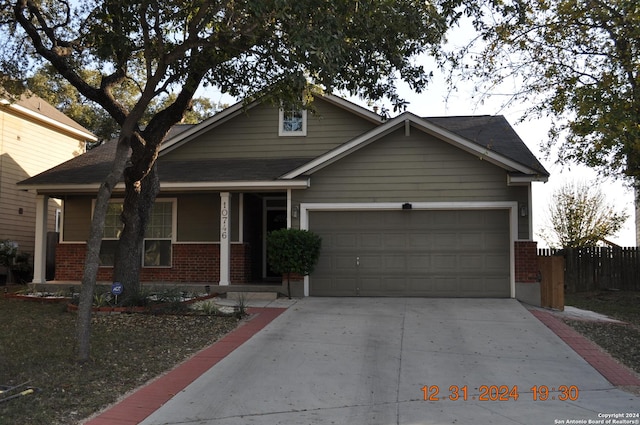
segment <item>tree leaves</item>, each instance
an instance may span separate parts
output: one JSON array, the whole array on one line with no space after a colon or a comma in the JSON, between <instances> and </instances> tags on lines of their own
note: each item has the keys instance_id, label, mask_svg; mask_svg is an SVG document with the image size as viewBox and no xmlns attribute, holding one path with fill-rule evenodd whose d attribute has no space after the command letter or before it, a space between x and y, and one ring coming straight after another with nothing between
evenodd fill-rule
<instances>
[{"instance_id":1,"label":"tree leaves","mask_svg":"<svg viewBox=\"0 0 640 425\"><path fill-rule=\"evenodd\" d=\"M508 83L514 85L512 100L525 100L534 103L525 115L534 116L554 115L554 122L544 149L550 154L558 146L558 162L576 161L595 168L602 174L640 177L640 36L640 6L636 0L562 0L556 1L540 0L524 1L514 0L507 2L486 2L489 12L476 26L486 44L476 43L482 52L474 58L468 54L474 49L470 45L462 52L450 53L448 62L457 67L462 75L495 85ZM459 67L470 62L475 66Z\"/></svg>"}]
</instances>

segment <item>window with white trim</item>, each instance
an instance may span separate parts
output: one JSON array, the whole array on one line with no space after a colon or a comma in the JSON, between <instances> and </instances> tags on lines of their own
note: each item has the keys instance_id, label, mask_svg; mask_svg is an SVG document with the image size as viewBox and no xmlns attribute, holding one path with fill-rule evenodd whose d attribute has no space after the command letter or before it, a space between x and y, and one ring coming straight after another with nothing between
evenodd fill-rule
<instances>
[{"instance_id":1,"label":"window with white trim","mask_svg":"<svg viewBox=\"0 0 640 425\"><path fill-rule=\"evenodd\" d=\"M115 262L115 254L118 240L119 240L123 227L120 217L123 209L123 203L120 201L115 201L108 204L105 220L102 240L99 257L100 261L100 266L107 266L112 267Z\"/></svg>"},{"instance_id":2,"label":"window with white trim","mask_svg":"<svg viewBox=\"0 0 640 425\"><path fill-rule=\"evenodd\" d=\"M307 128L307 111L304 109L292 105L292 106L280 108L279 115L279 136L306 136Z\"/></svg>"},{"instance_id":3,"label":"window with white trim","mask_svg":"<svg viewBox=\"0 0 640 425\"><path fill-rule=\"evenodd\" d=\"M150 219L146 229L145 236L143 243L143 267L171 267L171 260L173 229L173 202L156 202L152 209Z\"/></svg>"},{"instance_id":4,"label":"window with white trim","mask_svg":"<svg viewBox=\"0 0 640 425\"><path fill-rule=\"evenodd\" d=\"M143 254L142 263L143 267L171 267L172 247L172 240L174 233L174 202L170 200L156 200L151 210L150 218L146 229L143 241ZM113 266L115 261L115 252L123 227L120 217L123 210L123 205L122 201L109 202L100 253L100 266Z\"/></svg>"}]
</instances>

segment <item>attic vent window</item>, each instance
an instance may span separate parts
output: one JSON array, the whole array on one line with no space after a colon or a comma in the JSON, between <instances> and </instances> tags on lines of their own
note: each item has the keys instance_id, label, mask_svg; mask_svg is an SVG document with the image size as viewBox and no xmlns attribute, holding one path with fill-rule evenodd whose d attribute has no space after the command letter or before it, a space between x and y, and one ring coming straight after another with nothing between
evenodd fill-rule
<instances>
[{"instance_id":1,"label":"attic vent window","mask_svg":"<svg viewBox=\"0 0 640 425\"><path fill-rule=\"evenodd\" d=\"M306 136L307 128L307 111L303 109L293 106L289 107L284 107L279 110L279 136Z\"/></svg>"}]
</instances>

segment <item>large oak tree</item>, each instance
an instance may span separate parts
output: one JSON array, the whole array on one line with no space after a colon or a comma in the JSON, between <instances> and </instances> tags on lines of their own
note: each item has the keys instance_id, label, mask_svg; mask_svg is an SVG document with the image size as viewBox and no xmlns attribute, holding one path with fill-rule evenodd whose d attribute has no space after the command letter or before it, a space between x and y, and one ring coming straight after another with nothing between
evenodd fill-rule
<instances>
[{"instance_id":1,"label":"large oak tree","mask_svg":"<svg viewBox=\"0 0 640 425\"><path fill-rule=\"evenodd\" d=\"M98 144L118 137L119 131L119 125L102 107L87 99L52 67L48 65L38 69L35 73L27 79L25 88L30 92L42 98L69 117L93 132L98 138ZM187 124L197 124L209 117L219 110L223 109L223 105L216 105L209 98L193 98L191 106L181 121ZM130 80L129 84L123 84L118 87L114 97L124 102L128 101L127 107L131 108L136 103L139 93L139 87ZM145 126L154 115L174 101L174 95L156 97L145 111L145 115L139 122ZM98 85L102 74L95 70L83 70L82 79Z\"/></svg>"},{"instance_id":2,"label":"large oak tree","mask_svg":"<svg viewBox=\"0 0 640 425\"><path fill-rule=\"evenodd\" d=\"M171 127L182 119L198 87L205 83L236 97L264 96L275 101L300 102L302 92L311 85L327 91L338 90L374 100L386 97L395 105L403 104L395 89L397 80L407 81L417 92L426 86L429 74L412 60L416 55L438 47L446 30L460 15L457 9L465 0L416 1L412 0L121 0L88 0L79 4L65 0L1 0L0 5L1 30L4 42L0 56L1 72L14 78L28 78L32 67L46 61L87 99L100 105L119 124L120 132L113 168L98 192L87 248L78 319L79 358L86 361L89 357L90 311L98 265L98 258L108 200L115 185L123 178L125 187L123 225L113 277L125 285L125 292L137 291L141 242L150 208L159 190L155 161L162 142ZM153 114L144 128L141 122L154 100L167 95L173 96L171 102ZM134 104L119 96L121 86L132 84L139 88ZM470 1L468 11L474 11L474 2ZM88 70L93 78L86 78Z\"/></svg>"}]
</instances>

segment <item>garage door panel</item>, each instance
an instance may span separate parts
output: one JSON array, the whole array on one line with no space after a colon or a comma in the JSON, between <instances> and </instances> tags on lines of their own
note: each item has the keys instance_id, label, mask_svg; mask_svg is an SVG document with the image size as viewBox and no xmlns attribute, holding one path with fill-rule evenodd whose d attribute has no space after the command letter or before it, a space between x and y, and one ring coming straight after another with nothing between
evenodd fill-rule
<instances>
[{"instance_id":1,"label":"garage door panel","mask_svg":"<svg viewBox=\"0 0 640 425\"><path fill-rule=\"evenodd\" d=\"M407 268L407 258L405 255L391 254L389 255L384 255L383 257L384 265L384 269L388 271L393 271L403 273Z\"/></svg>"},{"instance_id":2,"label":"garage door panel","mask_svg":"<svg viewBox=\"0 0 640 425\"><path fill-rule=\"evenodd\" d=\"M376 254L368 254L360 256L353 257L353 263L352 263L360 274L372 273L374 274L379 273L381 265L384 263L386 255L381 252Z\"/></svg>"},{"instance_id":3,"label":"garage door panel","mask_svg":"<svg viewBox=\"0 0 640 425\"><path fill-rule=\"evenodd\" d=\"M311 295L410 296L458 297L510 297L510 257L509 214L507 210L471 210L437 211L417 210L399 211L311 211L309 218L310 229L320 235L323 241L320 261L310 279ZM322 261L327 256L331 261Z\"/></svg>"},{"instance_id":4,"label":"garage door panel","mask_svg":"<svg viewBox=\"0 0 640 425\"><path fill-rule=\"evenodd\" d=\"M459 241L457 239L457 235L453 232L449 232L435 231L432 235L433 245L433 249L437 250L450 249L457 249Z\"/></svg>"},{"instance_id":5,"label":"garage door panel","mask_svg":"<svg viewBox=\"0 0 640 425\"><path fill-rule=\"evenodd\" d=\"M485 256L485 269L490 272L500 272L504 270L509 268L510 265L509 258L505 258L505 256L498 253L492 254L488 252Z\"/></svg>"},{"instance_id":6,"label":"garage door panel","mask_svg":"<svg viewBox=\"0 0 640 425\"><path fill-rule=\"evenodd\" d=\"M425 281L422 282L425 291L425 295L430 294L441 297L450 296L458 296L458 279L455 277L438 275L434 275Z\"/></svg>"},{"instance_id":7,"label":"garage door panel","mask_svg":"<svg viewBox=\"0 0 640 425\"><path fill-rule=\"evenodd\" d=\"M407 242L406 234L400 233L388 233L383 235L383 243L384 247L388 250L399 249L403 250L407 248Z\"/></svg>"},{"instance_id":8,"label":"garage door panel","mask_svg":"<svg viewBox=\"0 0 640 425\"><path fill-rule=\"evenodd\" d=\"M458 266L458 259L457 255L453 254L432 254L431 257L431 269L435 272L443 272L454 273Z\"/></svg>"},{"instance_id":9,"label":"garage door panel","mask_svg":"<svg viewBox=\"0 0 640 425\"><path fill-rule=\"evenodd\" d=\"M485 257L484 255L474 254L464 254L459 256L459 265L461 273L468 272L474 272L478 270L482 270L486 267Z\"/></svg>"},{"instance_id":10,"label":"garage door panel","mask_svg":"<svg viewBox=\"0 0 640 425\"><path fill-rule=\"evenodd\" d=\"M408 242L408 248L415 249L430 249L433 245L433 239L432 235L420 233L420 234L416 233L419 231L415 231L410 234L406 239Z\"/></svg>"},{"instance_id":11,"label":"garage door panel","mask_svg":"<svg viewBox=\"0 0 640 425\"><path fill-rule=\"evenodd\" d=\"M381 250L384 248L382 235L379 233L364 233L360 235L359 247L365 250L368 249L377 250Z\"/></svg>"},{"instance_id":12,"label":"garage door panel","mask_svg":"<svg viewBox=\"0 0 640 425\"><path fill-rule=\"evenodd\" d=\"M344 254L335 254L332 259L332 268L338 273L348 273L355 274L355 270L354 266L355 262L355 258L350 254L342 255ZM316 267L320 267L320 261L319 261Z\"/></svg>"},{"instance_id":13,"label":"garage door panel","mask_svg":"<svg viewBox=\"0 0 640 425\"><path fill-rule=\"evenodd\" d=\"M488 276L483 279L485 293L489 295L486 296L499 296L502 292L503 284L503 280L498 276L492 277Z\"/></svg>"},{"instance_id":14,"label":"garage door panel","mask_svg":"<svg viewBox=\"0 0 640 425\"><path fill-rule=\"evenodd\" d=\"M313 282L314 295L319 296L351 296L356 292L355 279L351 278L341 278L338 277L334 278L320 278Z\"/></svg>"},{"instance_id":15,"label":"garage door panel","mask_svg":"<svg viewBox=\"0 0 640 425\"><path fill-rule=\"evenodd\" d=\"M330 234L330 241L329 247L338 248L350 248L352 249L358 247L358 234L354 233L346 233L342 234ZM322 242L324 246L326 246L324 238Z\"/></svg>"},{"instance_id":16,"label":"garage door panel","mask_svg":"<svg viewBox=\"0 0 640 425\"><path fill-rule=\"evenodd\" d=\"M495 233L488 233L487 231L484 235L485 246L503 246L509 243L509 238L508 234Z\"/></svg>"},{"instance_id":17,"label":"garage door panel","mask_svg":"<svg viewBox=\"0 0 640 425\"><path fill-rule=\"evenodd\" d=\"M406 256L407 262L406 260L407 267L405 272L410 273L414 273L423 274L427 273L431 268L431 256L423 254L416 254L412 253Z\"/></svg>"},{"instance_id":18,"label":"garage door panel","mask_svg":"<svg viewBox=\"0 0 640 425\"><path fill-rule=\"evenodd\" d=\"M475 231L477 232L462 232L458 234L459 248L465 250L480 250L486 248L486 241L485 234L481 232Z\"/></svg>"},{"instance_id":19,"label":"garage door panel","mask_svg":"<svg viewBox=\"0 0 640 425\"><path fill-rule=\"evenodd\" d=\"M360 284L358 290L358 295L367 296L400 296L406 291L404 279L390 275L386 276L367 276L360 280Z\"/></svg>"}]
</instances>

